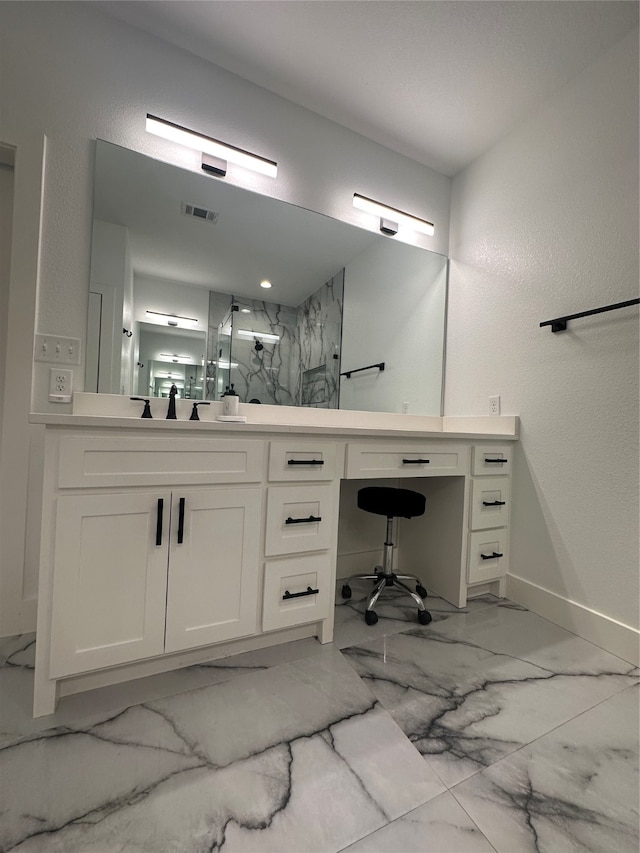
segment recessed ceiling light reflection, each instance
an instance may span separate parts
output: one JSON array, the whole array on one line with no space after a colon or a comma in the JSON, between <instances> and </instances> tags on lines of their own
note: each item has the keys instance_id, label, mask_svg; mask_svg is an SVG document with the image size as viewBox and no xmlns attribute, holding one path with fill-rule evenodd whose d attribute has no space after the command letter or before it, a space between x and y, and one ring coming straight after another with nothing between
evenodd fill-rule
<instances>
[{"instance_id":1,"label":"recessed ceiling light reflection","mask_svg":"<svg viewBox=\"0 0 640 853\"><path fill-rule=\"evenodd\" d=\"M260 287L266 289L268 289L272 287L272 283L268 280L264 280L260 282Z\"/></svg>"},{"instance_id":2,"label":"recessed ceiling light reflection","mask_svg":"<svg viewBox=\"0 0 640 853\"><path fill-rule=\"evenodd\" d=\"M247 308L242 308L241 311L241 313L251 313L251 310Z\"/></svg>"}]
</instances>

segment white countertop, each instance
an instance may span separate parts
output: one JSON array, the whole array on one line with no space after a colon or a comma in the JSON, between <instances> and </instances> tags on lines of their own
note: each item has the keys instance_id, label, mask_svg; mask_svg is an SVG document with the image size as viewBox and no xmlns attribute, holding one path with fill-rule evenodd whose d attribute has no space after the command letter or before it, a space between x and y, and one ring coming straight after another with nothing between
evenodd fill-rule
<instances>
[{"instance_id":1,"label":"white countertop","mask_svg":"<svg viewBox=\"0 0 640 853\"><path fill-rule=\"evenodd\" d=\"M73 414L32 413L29 419L31 423L57 427L100 428L171 431L244 435L271 433L338 436L365 436L444 439L516 440L518 436L518 416L458 417L439 417L385 413L241 404L239 413L248 417L248 423L219 422L215 418L222 413L222 405L218 401L199 408L200 421L189 421L193 401L176 400L177 420L166 420L167 399L151 398L152 419L141 419L142 403L131 401L126 396L83 393L74 394Z\"/></svg>"}]
</instances>

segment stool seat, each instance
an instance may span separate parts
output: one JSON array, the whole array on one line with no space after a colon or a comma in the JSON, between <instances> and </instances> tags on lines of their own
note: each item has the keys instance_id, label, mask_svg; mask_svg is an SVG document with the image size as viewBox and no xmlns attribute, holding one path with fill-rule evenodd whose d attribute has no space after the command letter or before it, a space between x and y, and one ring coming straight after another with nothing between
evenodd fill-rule
<instances>
[{"instance_id":1,"label":"stool seat","mask_svg":"<svg viewBox=\"0 0 640 853\"><path fill-rule=\"evenodd\" d=\"M358 508L371 513L382 515L388 518L395 517L411 518L423 515L426 507L426 499L424 495L408 489L375 486L362 488L358 491L357 502Z\"/></svg>"},{"instance_id":2,"label":"stool seat","mask_svg":"<svg viewBox=\"0 0 640 853\"><path fill-rule=\"evenodd\" d=\"M395 586L412 598L418 606L418 621L424 625L429 624L433 618L426 609L422 598L427 596L427 591L415 575L396 574L393 570L393 527L395 518L405 518L410 519L425 514L426 498L421 493L407 489L388 487L371 486L359 489L357 497L358 508L370 513L385 516L387 520L382 565L376 567L372 574L355 575L347 579L342 588L342 598L350 599L352 594L350 583L355 580L364 580L373 581L375 586L368 598L364 615L367 625L374 625L378 620L374 607L382 591L388 586ZM411 581L414 586L410 588L404 581Z\"/></svg>"}]
</instances>

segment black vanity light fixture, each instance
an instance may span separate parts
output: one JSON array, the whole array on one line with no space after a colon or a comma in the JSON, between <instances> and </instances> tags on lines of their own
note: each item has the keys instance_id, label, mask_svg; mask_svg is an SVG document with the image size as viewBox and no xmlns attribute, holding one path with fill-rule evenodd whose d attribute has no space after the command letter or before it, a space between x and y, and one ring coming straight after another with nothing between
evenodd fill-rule
<instances>
[{"instance_id":1,"label":"black vanity light fixture","mask_svg":"<svg viewBox=\"0 0 640 853\"><path fill-rule=\"evenodd\" d=\"M277 163L273 161L237 147L188 129L172 122L162 119L151 114L147 114L146 121L146 131L198 151L202 152L202 169L211 174L224 177L227 171L227 161L272 177L277 177Z\"/></svg>"},{"instance_id":2,"label":"black vanity light fixture","mask_svg":"<svg viewBox=\"0 0 640 853\"><path fill-rule=\"evenodd\" d=\"M393 235L397 233L400 227L406 227L428 236L433 236L435 232L434 224L422 219L354 192L353 201L353 207L380 217L380 229L382 233Z\"/></svg>"}]
</instances>

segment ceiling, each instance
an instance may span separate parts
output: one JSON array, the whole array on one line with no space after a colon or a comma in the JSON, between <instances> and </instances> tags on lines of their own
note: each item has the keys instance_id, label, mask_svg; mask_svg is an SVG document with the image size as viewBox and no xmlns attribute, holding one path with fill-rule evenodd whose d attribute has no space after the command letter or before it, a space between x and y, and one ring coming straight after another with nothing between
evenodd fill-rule
<instances>
[{"instance_id":1,"label":"ceiling","mask_svg":"<svg viewBox=\"0 0 640 853\"><path fill-rule=\"evenodd\" d=\"M248 0L128 0L99 0L94 4L110 14L212 62L294 102L444 174L454 175L485 151L539 103L579 73L638 24L638 3L633 0L441 0Z\"/></svg>"}]
</instances>

